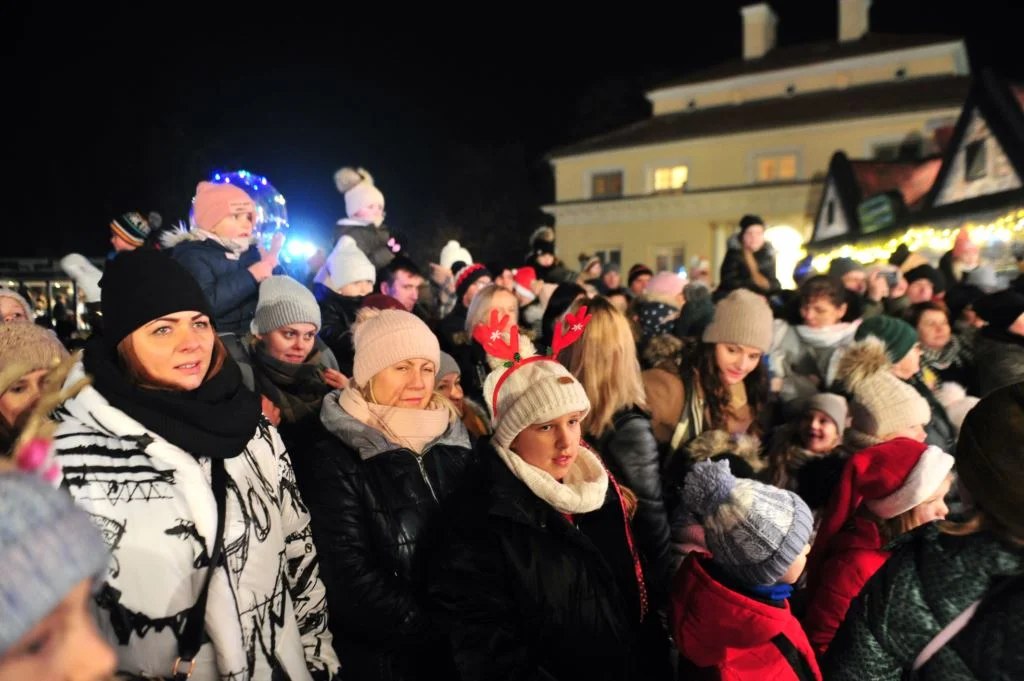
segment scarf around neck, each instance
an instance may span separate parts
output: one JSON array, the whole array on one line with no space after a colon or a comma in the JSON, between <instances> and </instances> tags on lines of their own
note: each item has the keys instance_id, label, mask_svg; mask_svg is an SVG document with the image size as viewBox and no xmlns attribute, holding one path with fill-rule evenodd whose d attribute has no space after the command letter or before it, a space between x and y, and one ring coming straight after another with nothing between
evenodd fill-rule
<instances>
[{"instance_id":1,"label":"scarf around neck","mask_svg":"<svg viewBox=\"0 0 1024 681\"><path fill-rule=\"evenodd\" d=\"M239 367L230 356L226 356L220 371L192 391L168 390L143 387L129 381L114 354L107 349L101 335L97 334L87 344L83 361L84 369L93 379L95 389L112 405L145 427L193 456L226 459L241 454L255 434L261 417L260 397L244 387Z\"/></svg>"},{"instance_id":2,"label":"scarf around neck","mask_svg":"<svg viewBox=\"0 0 1024 681\"><path fill-rule=\"evenodd\" d=\"M271 356L266 349L266 344L253 337L250 341L251 355L253 359L255 385L257 392L267 396L280 410L283 422L292 424L303 420L311 416L318 417L323 397L333 389L324 382L324 366L320 363L321 353L318 344L303 363L295 364L281 361Z\"/></svg>"},{"instance_id":3,"label":"scarf around neck","mask_svg":"<svg viewBox=\"0 0 1024 681\"><path fill-rule=\"evenodd\" d=\"M576 459L562 483L556 480L548 473L528 463L514 452L492 442L493 446L501 459L513 474L526 485L538 497L563 514L578 514L591 512L603 507L609 483L609 477L602 463L596 454L581 444Z\"/></svg>"},{"instance_id":4,"label":"scarf around neck","mask_svg":"<svg viewBox=\"0 0 1024 681\"><path fill-rule=\"evenodd\" d=\"M815 348L829 348L837 345L847 339L852 339L858 328L861 320L857 320L853 322L844 322L821 328L813 328L806 325L796 325L796 331L802 341Z\"/></svg>"},{"instance_id":5,"label":"scarf around neck","mask_svg":"<svg viewBox=\"0 0 1024 681\"><path fill-rule=\"evenodd\" d=\"M343 411L359 421L379 431L392 443L411 450L417 454L422 454L426 446L443 435L447 430L451 421L451 414L447 408L430 404L424 409L414 409L368 403L359 391L351 384L340 393L339 404Z\"/></svg>"},{"instance_id":6,"label":"scarf around neck","mask_svg":"<svg viewBox=\"0 0 1024 681\"><path fill-rule=\"evenodd\" d=\"M227 258L234 260L238 260L242 254L246 252L254 243L251 237L228 238L218 236L208 231L196 228L196 233L201 240L210 240L224 247L228 251Z\"/></svg>"}]
</instances>

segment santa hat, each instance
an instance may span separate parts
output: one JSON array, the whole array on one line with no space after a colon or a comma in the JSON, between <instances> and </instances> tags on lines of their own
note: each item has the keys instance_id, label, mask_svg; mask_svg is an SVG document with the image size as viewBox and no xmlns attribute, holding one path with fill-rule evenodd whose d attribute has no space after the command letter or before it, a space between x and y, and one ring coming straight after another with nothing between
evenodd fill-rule
<instances>
[{"instance_id":1,"label":"santa hat","mask_svg":"<svg viewBox=\"0 0 1024 681\"><path fill-rule=\"evenodd\" d=\"M536 295L533 291L533 285L537 278L535 268L528 266L517 268L514 278L514 283L515 292L530 302L536 300Z\"/></svg>"},{"instance_id":2,"label":"santa hat","mask_svg":"<svg viewBox=\"0 0 1024 681\"><path fill-rule=\"evenodd\" d=\"M473 336L493 359L505 362L488 375L484 384L484 394L494 427L493 441L502 448L508 448L518 434L531 425L546 422L569 413L580 412L585 416L590 411L590 402L582 385L556 358L559 352L580 338L590 318L584 305L578 312L566 314L565 324L568 330L564 332L561 323L555 326L551 355L544 356L520 354L519 328L513 324L506 335L502 330L508 318L501 318L498 311L492 311L489 324L480 324L474 329Z\"/></svg>"},{"instance_id":3,"label":"santa hat","mask_svg":"<svg viewBox=\"0 0 1024 681\"><path fill-rule=\"evenodd\" d=\"M473 260L469 251L465 248L456 240L449 240L441 250L439 263L442 268L452 270L455 263L461 262L465 265L473 265Z\"/></svg>"},{"instance_id":4,"label":"santa hat","mask_svg":"<svg viewBox=\"0 0 1024 681\"><path fill-rule=\"evenodd\" d=\"M810 558L812 565L808 572L812 579L816 579L814 566L820 566L828 554L831 541L863 505L874 515L884 520L894 518L912 509L933 495L953 468L954 458L938 448L906 438L896 438L855 453L847 462L840 480L833 493L823 520L820 526Z\"/></svg>"},{"instance_id":5,"label":"santa hat","mask_svg":"<svg viewBox=\"0 0 1024 681\"><path fill-rule=\"evenodd\" d=\"M382 192L375 186L373 178L365 169L345 167L337 171L334 177L337 188L345 197L347 215L351 218L358 212L370 205L375 203L384 206L385 201Z\"/></svg>"}]
</instances>

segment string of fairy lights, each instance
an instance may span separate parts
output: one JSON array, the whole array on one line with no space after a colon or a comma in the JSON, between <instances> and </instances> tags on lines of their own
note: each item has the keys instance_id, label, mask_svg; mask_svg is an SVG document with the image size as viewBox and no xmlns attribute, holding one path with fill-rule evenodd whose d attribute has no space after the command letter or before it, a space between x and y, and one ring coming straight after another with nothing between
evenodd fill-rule
<instances>
[{"instance_id":1,"label":"string of fairy lights","mask_svg":"<svg viewBox=\"0 0 1024 681\"><path fill-rule=\"evenodd\" d=\"M812 259L812 268L817 271L827 271L831 261L838 257L848 257L864 265L887 260L893 251L904 244L913 252L924 250L940 253L950 250L961 229L967 229L973 241L979 245L994 242L1009 242L1024 237L1024 208L1013 210L987 224L967 223L961 227L940 229L929 226L913 227L901 234L867 242L844 244L826 251L814 252Z\"/></svg>"}]
</instances>

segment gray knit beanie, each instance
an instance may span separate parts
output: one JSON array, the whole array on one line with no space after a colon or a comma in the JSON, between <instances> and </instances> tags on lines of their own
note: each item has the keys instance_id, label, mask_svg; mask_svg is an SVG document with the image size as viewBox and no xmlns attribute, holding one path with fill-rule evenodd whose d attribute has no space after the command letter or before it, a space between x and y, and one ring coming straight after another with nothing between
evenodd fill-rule
<instances>
[{"instance_id":1,"label":"gray knit beanie","mask_svg":"<svg viewBox=\"0 0 1024 681\"><path fill-rule=\"evenodd\" d=\"M745 289L736 289L717 303L712 321L707 327L703 335L703 341L707 343L732 343L756 348L767 353L771 346L773 329L773 314L766 300L761 296Z\"/></svg>"},{"instance_id":2,"label":"gray knit beanie","mask_svg":"<svg viewBox=\"0 0 1024 681\"><path fill-rule=\"evenodd\" d=\"M70 496L34 475L13 472L0 474L0 611L0 657L61 603L71 590L81 581L88 578L101 578L109 560L107 545L87 514L75 506Z\"/></svg>"},{"instance_id":3,"label":"gray knit beanie","mask_svg":"<svg viewBox=\"0 0 1024 681\"><path fill-rule=\"evenodd\" d=\"M259 296L254 318L250 326L252 333L261 336L287 324L306 323L312 324L319 330L321 326L321 314L320 309L312 293L292 277L277 275L264 280L259 286Z\"/></svg>"},{"instance_id":4,"label":"gray knit beanie","mask_svg":"<svg viewBox=\"0 0 1024 681\"><path fill-rule=\"evenodd\" d=\"M806 503L795 493L749 479L737 479L731 474L728 461L703 461L694 465L684 483L683 502L686 508L702 520L707 546L712 553L712 561L732 576L748 586L768 586L776 584L803 552L809 542L813 526L812 515Z\"/></svg>"},{"instance_id":5,"label":"gray knit beanie","mask_svg":"<svg viewBox=\"0 0 1024 681\"><path fill-rule=\"evenodd\" d=\"M438 378L451 374L461 374L461 369L453 356L445 352L441 352L440 359L440 369L437 374Z\"/></svg>"},{"instance_id":6,"label":"gray knit beanie","mask_svg":"<svg viewBox=\"0 0 1024 681\"><path fill-rule=\"evenodd\" d=\"M836 425L839 437L841 438L845 429L848 415L848 407L846 399L839 395L831 393L816 393L807 402L804 407L805 414L811 410L817 410L827 415Z\"/></svg>"}]
</instances>

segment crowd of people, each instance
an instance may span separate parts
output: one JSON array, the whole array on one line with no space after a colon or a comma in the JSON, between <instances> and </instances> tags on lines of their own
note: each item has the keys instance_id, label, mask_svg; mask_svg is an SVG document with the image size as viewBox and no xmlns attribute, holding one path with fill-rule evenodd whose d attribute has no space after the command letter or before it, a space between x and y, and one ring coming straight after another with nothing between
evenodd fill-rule
<instances>
[{"instance_id":1,"label":"crowd of people","mask_svg":"<svg viewBox=\"0 0 1024 681\"><path fill-rule=\"evenodd\" d=\"M905 249L870 267L838 257L824 274L799 269L797 290L782 290L761 217L742 217L713 289L706 266L686 277L636 263L627 271L588 255L575 270L557 258L553 227L533 232L522 261L479 262L454 240L437 257L403 252L384 223L384 195L363 169L344 168L335 177L347 211L309 277L294 278L278 262L284 238L258 236L255 204L233 184L199 183L188 228L160 234L137 212L111 221L111 244L84 348L71 354L17 291L0 291L0 679L374 680L487 679L1013 679L1024 678L1024 519L1024 279L1000 280L964 229L938 267ZM69 273L92 276L72 258Z\"/></svg>"}]
</instances>

